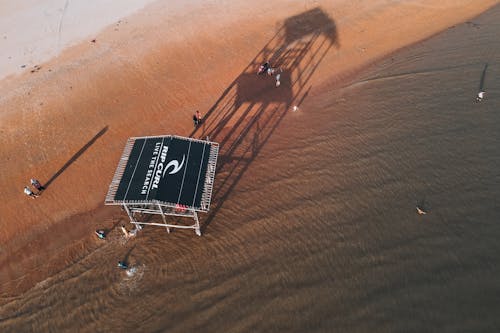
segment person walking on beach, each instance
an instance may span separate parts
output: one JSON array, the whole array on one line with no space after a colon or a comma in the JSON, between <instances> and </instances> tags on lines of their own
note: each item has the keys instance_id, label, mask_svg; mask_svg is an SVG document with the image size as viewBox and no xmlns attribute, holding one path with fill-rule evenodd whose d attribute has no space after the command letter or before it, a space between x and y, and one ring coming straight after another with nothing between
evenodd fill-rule
<instances>
[{"instance_id":1,"label":"person walking on beach","mask_svg":"<svg viewBox=\"0 0 500 333\"><path fill-rule=\"evenodd\" d=\"M32 178L31 181L31 185L35 188L40 192L44 190L45 189L37 179Z\"/></svg>"},{"instance_id":2,"label":"person walking on beach","mask_svg":"<svg viewBox=\"0 0 500 333\"><path fill-rule=\"evenodd\" d=\"M38 194L36 194L32 191L31 190L27 185L24 189L24 192L25 194L33 199L36 199L38 196Z\"/></svg>"}]
</instances>

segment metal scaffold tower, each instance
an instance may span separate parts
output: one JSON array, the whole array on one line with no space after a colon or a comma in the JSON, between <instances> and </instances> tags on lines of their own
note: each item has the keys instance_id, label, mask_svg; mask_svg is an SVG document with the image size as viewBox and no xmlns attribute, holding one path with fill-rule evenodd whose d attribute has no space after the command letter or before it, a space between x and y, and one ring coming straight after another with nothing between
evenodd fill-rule
<instances>
[{"instance_id":1,"label":"metal scaffold tower","mask_svg":"<svg viewBox=\"0 0 500 333\"><path fill-rule=\"evenodd\" d=\"M188 229L194 229L197 235L201 236L200 223L197 213L209 211L219 149L219 145L215 142L175 136L155 136L153 137L135 137L128 140L108 191L105 201L105 205L120 205L126 211L131 223L135 224L139 229L144 225L153 225L166 227L169 233L171 228ZM166 216L188 217L193 218L194 223L189 225L167 223ZM153 215L158 215L162 216L162 221L150 221Z\"/></svg>"}]
</instances>

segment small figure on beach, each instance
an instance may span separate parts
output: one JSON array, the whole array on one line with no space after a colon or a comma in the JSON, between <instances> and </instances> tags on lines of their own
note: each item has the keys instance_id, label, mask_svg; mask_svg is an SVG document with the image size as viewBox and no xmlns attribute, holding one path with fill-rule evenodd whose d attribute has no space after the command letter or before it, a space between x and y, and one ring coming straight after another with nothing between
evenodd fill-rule
<instances>
[{"instance_id":1,"label":"small figure on beach","mask_svg":"<svg viewBox=\"0 0 500 333\"><path fill-rule=\"evenodd\" d=\"M193 116L193 118L194 126L196 127L202 123L202 118L201 113L197 110Z\"/></svg>"},{"instance_id":2,"label":"small figure on beach","mask_svg":"<svg viewBox=\"0 0 500 333\"><path fill-rule=\"evenodd\" d=\"M124 234L125 238L128 239L132 237L136 236L138 229L137 227L131 231L127 231L127 230L123 224L120 228Z\"/></svg>"},{"instance_id":3,"label":"small figure on beach","mask_svg":"<svg viewBox=\"0 0 500 333\"><path fill-rule=\"evenodd\" d=\"M260 65L259 69L258 70L257 74L260 75L264 73L268 72L269 68L270 70L270 66L269 62L265 62L264 64Z\"/></svg>"},{"instance_id":4,"label":"small figure on beach","mask_svg":"<svg viewBox=\"0 0 500 333\"><path fill-rule=\"evenodd\" d=\"M95 231L96 236L100 239L104 239L106 238L106 234L104 230L100 229Z\"/></svg>"},{"instance_id":5,"label":"small figure on beach","mask_svg":"<svg viewBox=\"0 0 500 333\"><path fill-rule=\"evenodd\" d=\"M481 102L483 100L485 93L484 91L480 91L477 95L476 100L476 102Z\"/></svg>"},{"instance_id":6,"label":"small figure on beach","mask_svg":"<svg viewBox=\"0 0 500 333\"><path fill-rule=\"evenodd\" d=\"M424 215L428 213L424 211L424 210L417 206L416 209L416 210L419 215Z\"/></svg>"},{"instance_id":7,"label":"small figure on beach","mask_svg":"<svg viewBox=\"0 0 500 333\"><path fill-rule=\"evenodd\" d=\"M198 124L201 124L202 122L202 118L201 113L197 110L195 114L196 117L198 121Z\"/></svg>"},{"instance_id":8,"label":"small figure on beach","mask_svg":"<svg viewBox=\"0 0 500 333\"><path fill-rule=\"evenodd\" d=\"M270 76L274 75L277 72L281 73L283 69L279 68L272 68L269 62L266 62L260 66L257 73L259 75L266 73ZM278 73L276 80L276 86L279 86L280 84L280 79L279 81L280 76Z\"/></svg>"},{"instance_id":9,"label":"small figure on beach","mask_svg":"<svg viewBox=\"0 0 500 333\"><path fill-rule=\"evenodd\" d=\"M127 237L127 240L130 236L130 235L128 231L123 224L120 228L123 233L126 239Z\"/></svg>"},{"instance_id":10,"label":"small figure on beach","mask_svg":"<svg viewBox=\"0 0 500 333\"><path fill-rule=\"evenodd\" d=\"M36 179L32 178L30 181L31 181L31 185L35 188L40 192L46 189L44 188L46 187L42 186L42 184Z\"/></svg>"},{"instance_id":11,"label":"small figure on beach","mask_svg":"<svg viewBox=\"0 0 500 333\"><path fill-rule=\"evenodd\" d=\"M24 192L25 194L33 199L36 199L39 195L34 193L27 185L24 189Z\"/></svg>"},{"instance_id":12,"label":"small figure on beach","mask_svg":"<svg viewBox=\"0 0 500 333\"><path fill-rule=\"evenodd\" d=\"M128 268L128 264L124 261L119 261L117 265L117 267L121 268L122 269L126 269Z\"/></svg>"}]
</instances>

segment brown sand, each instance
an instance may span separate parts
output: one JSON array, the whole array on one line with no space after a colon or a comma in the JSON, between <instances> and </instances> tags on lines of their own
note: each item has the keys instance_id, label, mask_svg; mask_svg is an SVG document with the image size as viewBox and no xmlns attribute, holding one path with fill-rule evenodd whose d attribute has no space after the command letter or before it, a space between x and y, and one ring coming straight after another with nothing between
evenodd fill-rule
<instances>
[{"instance_id":1,"label":"brown sand","mask_svg":"<svg viewBox=\"0 0 500 333\"><path fill-rule=\"evenodd\" d=\"M198 109L205 114L231 83L273 37L285 19L318 7L332 19L335 25L335 45L323 58L309 83L313 87L308 98L325 82L342 81L364 66L395 50L428 37L452 25L477 15L498 2L493 0L445 1L412 1L394 5L381 0L362 5L356 1L319 1L299 3L261 1L256 3L236 2L222 9L212 5L200 5L181 14L169 12L165 5L154 4L135 16L110 27L97 36L95 44L89 41L69 49L56 59L42 65L40 70L3 80L0 84L0 126L1 150L0 187L4 190L0 207L0 288L5 295L19 293L75 261L99 245L92 231L98 227L109 227L125 219L124 214L114 207L104 207L103 201L126 139L131 136L170 134L192 135L191 115ZM46 191L36 200L27 199L22 190L32 176L49 185ZM228 122L224 130L228 132L232 124Z\"/></svg>"}]
</instances>

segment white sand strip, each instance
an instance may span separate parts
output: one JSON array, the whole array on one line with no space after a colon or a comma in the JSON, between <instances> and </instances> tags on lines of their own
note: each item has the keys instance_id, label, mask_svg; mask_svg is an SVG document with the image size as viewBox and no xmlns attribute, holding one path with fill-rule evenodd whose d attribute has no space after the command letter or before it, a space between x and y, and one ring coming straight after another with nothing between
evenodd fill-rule
<instances>
[{"instance_id":1,"label":"white sand strip","mask_svg":"<svg viewBox=\"0 0 500 333\"><path fill-rule=\"evenodd\" d=\"M93 36L105 27L135 12L155 0L24 0L20 1L14 0L2 0L0 4L0 79L12 74L19 73L57 55L66 47Z\"/></svg>"}]
</instances>

